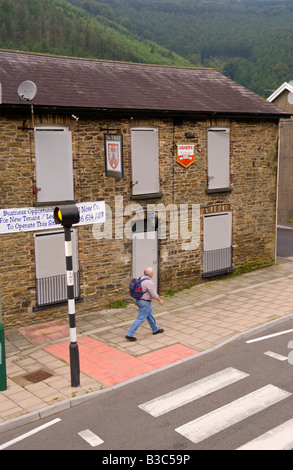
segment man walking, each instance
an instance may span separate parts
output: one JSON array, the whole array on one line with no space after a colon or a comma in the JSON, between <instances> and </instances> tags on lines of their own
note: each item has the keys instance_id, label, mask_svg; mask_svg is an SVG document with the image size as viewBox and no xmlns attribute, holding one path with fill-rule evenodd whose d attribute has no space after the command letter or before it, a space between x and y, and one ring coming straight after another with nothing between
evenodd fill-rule
<instances>
[{"instance_id":1,"label":"man walking","mask_svg":"<svg viewBox=\"0 0 293 470\"><path fill-rule=\"evenodd\" d=\"M143 294L141 298L135 302L139 309L137 318L129 329L125 338L130 341L135 341L138 339L133 336L135 332L142 323L147 319L150 326L154 335L165 332L163 329L159 329L157 325L155 320L151 303L153 299L157 301L163 306L163 301L158 295L155 289L153 281L151 280L153 276L153 269L150 267L144 270L144 274L147 278L142 281L141 284Z\"/></svg>"}]
</instances>

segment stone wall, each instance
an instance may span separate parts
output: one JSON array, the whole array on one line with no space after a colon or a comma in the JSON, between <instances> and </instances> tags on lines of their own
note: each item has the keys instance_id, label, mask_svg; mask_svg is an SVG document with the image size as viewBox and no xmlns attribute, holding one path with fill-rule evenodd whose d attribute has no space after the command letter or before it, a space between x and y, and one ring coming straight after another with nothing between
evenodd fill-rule
<instances>
[{"instance_id":1,"label":"stone wall","mask_svg":"<svg viewBox=\"0 0 293 470\"><path fill-rule=\"evenodd\" d=\"M199 247L194 250L182 250L182 239L159 239L159 282L160 294L172 288L176 290L202 282L203 246L203 215L208 212L231 210L233 214L233 267L256 263L263 265L273 263L275 256L276 232L276 189L278 142L278 126L276 122L266 121L245 122L227 119L208 120L138 119L123 119L103 120L92 116L75 121L69 116L39 116L36 112L35 125L61 124L68 126L72 132L73 144L75 200L79 202L103 200L114 215L116 203L123 201L124 209L132 203L138 203L145 212L149 204L168 206L173 205L188 204L190 212L192 204L200 204L201 226ZM132 264L131 241L119 233L113 217L112 237L99 239L95 235L95 230L102 231L104 227L84 226L78 227L80 280L82 302L75 303L77 315L100 310L114 301L129 297L128 292ZM2 294L3 323L7 326L20 325L67 316L67 305L36 310L34 234L30 232L16 234L1 234L0 271L0 286ZM0 208L31 207L37 202L35 175L34 141L30 117L0 116ZM130 129L139 126L155 126L159 128L159 158L161 199L131 200ZM231 192L207 194L207 129L214 126L229 127L231 139L230 180ZM124 179L105 177L104 134L104 129L114 126L120 128L123 138ZM186 169L177 163L175 143L194 142L197 149L194 163ZM123 216L122 227L134 217L135 213ZM186 140L185 132L193 133L196 139ZM167 235L170 229L170 217L167 213ZM164 213L158 213L159 219Z\"/></svg>"},{"instance_id":2,"label":"stone wall","mask_svg":"<svg viewBox=\"0 0 293 470\"><path fill-rule=\"evenodd\" d=\"M281 224L293 223L293 151L292 153L293 143L292 133L293 125L293 105L291 101L291 93L287 90L285 90L274 99L274 104L288 113L291 114L291 119L282 119L280 122L280 138L279 161L278 193L278 223Z\"/></svg>"}]
</instances>

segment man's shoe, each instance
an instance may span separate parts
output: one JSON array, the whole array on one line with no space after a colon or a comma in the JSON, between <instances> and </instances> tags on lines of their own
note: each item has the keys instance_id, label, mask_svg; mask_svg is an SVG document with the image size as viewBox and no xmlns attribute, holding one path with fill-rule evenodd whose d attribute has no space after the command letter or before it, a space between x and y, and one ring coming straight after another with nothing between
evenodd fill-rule
<instances>
[{"instance_id":1,"label":"man's shoe","mask_svg":"<svg viewBox=\"0 0 293 470\"><path fill-rule=\"evenodd\" d=\"M158 329L157 331L153 333L154 335L159 334L164 332L164 329Z\"/></svg>"},{"instance_id":2,"label":"man's shoe","mask_svg":"<svg viewBox=\"0 0 293 470\"><path fill-rule=\"evenodd\" d=\"M125 338L130 341L133 342L137 340L137 338L129 336L126 335Z\"/></svg>"}]
</instances>

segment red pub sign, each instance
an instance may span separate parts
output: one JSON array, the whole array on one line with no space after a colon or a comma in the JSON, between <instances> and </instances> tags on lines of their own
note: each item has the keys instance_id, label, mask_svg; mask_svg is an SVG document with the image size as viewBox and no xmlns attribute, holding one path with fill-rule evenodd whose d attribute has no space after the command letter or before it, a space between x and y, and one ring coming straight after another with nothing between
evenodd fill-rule
<instances>
[{"instance_id":1,"label":"red pub sign","mask_svg":"<svg viewBox=\"0 0 293 470\"><path fill-rule=\"evenodd\" d=\"M194 161L194 144L177 144L177 162L186 168L191 165Z\"/></svg>"}]
</instances>

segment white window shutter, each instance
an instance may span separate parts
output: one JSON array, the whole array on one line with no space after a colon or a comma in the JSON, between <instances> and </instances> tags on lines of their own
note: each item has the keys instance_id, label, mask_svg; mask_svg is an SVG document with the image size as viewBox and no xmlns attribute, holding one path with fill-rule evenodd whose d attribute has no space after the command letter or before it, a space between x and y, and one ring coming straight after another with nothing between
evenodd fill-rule
<instances>
[{"instance_id":1,"label":"white window shutter","mask_svg":"<svg viewBox=\"0 0 293 470\"><path fill-rule=\"evenodd\" d=\"M208 189L215 189L228 188L230 181L230 134L229 129L223 129L216 128L208 130Z\"/></svg>"},{"instance_id":2,"label":"white window shutter","mask_svg":"<svg viewBox=\"0 0 293 470\"><path fill-rule=\"evenodd\" d=\"M204 251L209 251L222 249L227 248L231 246L232 238L232 212L227 212L225 213L217 213L209 215L204 215Z\"/></svg>"},{"instance_id":3,"label":"white window shutter","mask_svg":"<svg viewBox=\"0 0 293 470\"><path fill-rule=\"evenodd\" d=\"M50 202L71 201L74 199L73 180L72 145L72 136L70 131L66 129L56 128L36 128L35 133L36 175L37 197L37 202Z\"/></svg>"},{"instance_id":4,"label":"white window shutter","mask_svg":"<svg viewBox=\"0 0 293 470\"><path fill-rule=\"evenodd\" d=\"M37 306L51 305L59 302L63 302L67 300L66 267L65 254L64 231L53 232L43 232L35 234L35 257L36 279L36 288ZM77 232L75 229L71 229L72 245L72 251L74 282L74 296L78 299L80 290L79 285L78 247Z\"/></svg>"},{"instance_id":5,"label":"white window shutter","mask_svg":"<svg viewBox=\"0 0 293 470\"><path fill-rule=\"evenodd\" d=\"M159 172L158 141L158 129L148 128L133 128L131 131L131 151L132 173L132 194L134 195L155 194L159 192Z\"/></svg>"},{"instance_id":6,"label":"white window shutter","mask_svg":"<svg viewBox=\"0 0 293 470\"><path fill-rule=\"evenodd\" d=\"M35 245L36 267L36 276L38 279L48 277L66 274L65 242L64 241L64 231L59 231L61 232L39 233L35 234ZM73 270L78 272L78 252L77 231L72 229L71 231L72 243L72 250Z\"/></svg>"}]
</instances>

